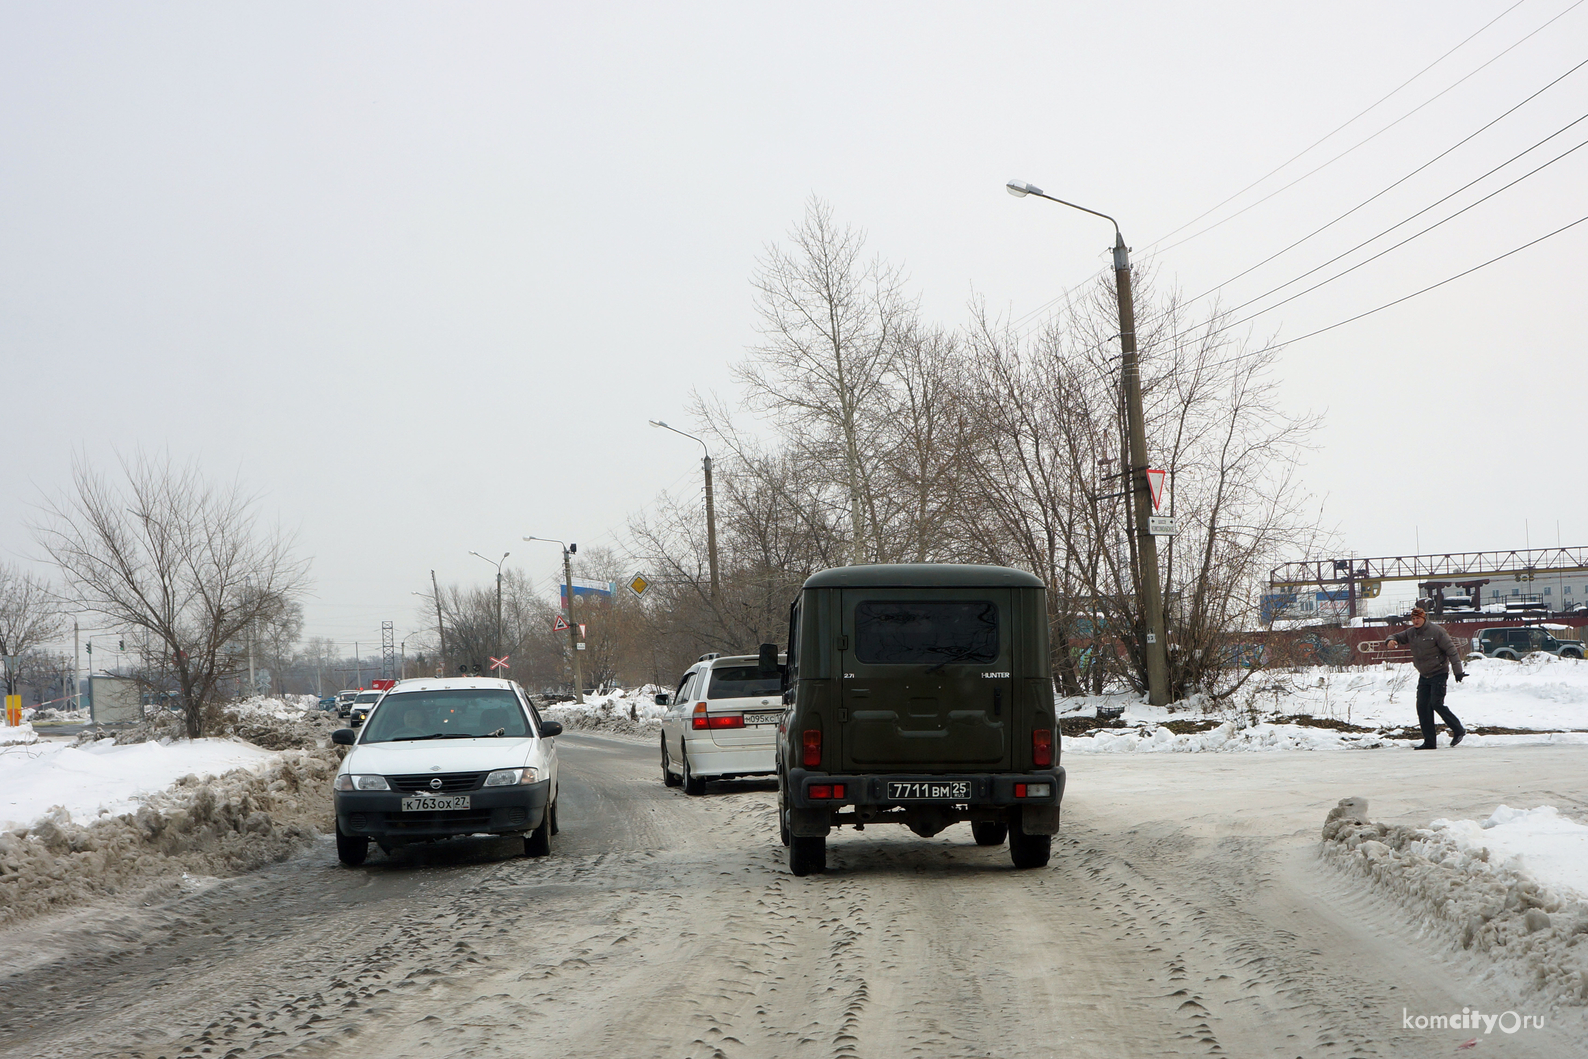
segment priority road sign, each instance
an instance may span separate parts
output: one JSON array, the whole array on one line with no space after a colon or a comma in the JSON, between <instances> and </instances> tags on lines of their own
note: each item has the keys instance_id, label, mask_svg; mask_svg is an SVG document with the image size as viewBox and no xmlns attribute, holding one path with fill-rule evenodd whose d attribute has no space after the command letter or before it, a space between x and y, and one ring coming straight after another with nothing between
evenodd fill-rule
<instances>
[{"instance_id":1,"label":"priority road sign","mask_svg":"<svg viewBox=\"0 0 1588 1059\"><path fill-rule=\"evenodd\" d=\"M635 573L627 584L628 589L638 597L642 597L652 583L641 573Z\"/></svg>"},{"instance_id":2,"label":"priority road sign","mask_svg":"<svg viewBox=\"0 0 1588 1059\"><path fill-rule=\"evenodd\" d=\"M553 632L569 630L570 626L565 618L560 615L555 618Z\"/></svg>"}]
</instances>

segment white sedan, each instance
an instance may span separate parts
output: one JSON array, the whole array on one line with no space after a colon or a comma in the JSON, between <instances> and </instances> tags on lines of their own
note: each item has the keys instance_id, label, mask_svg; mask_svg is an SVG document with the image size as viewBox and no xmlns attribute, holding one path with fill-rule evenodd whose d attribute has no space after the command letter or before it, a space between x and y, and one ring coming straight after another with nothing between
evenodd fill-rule
<instances>
[{"instance_id":1,"label":"white sedan","mask_svg":"<svg viewBox=\"0 0 1588 1059\"><path fill-rule=\"evenodd\" d=\"M361 865L372 841L388 852L408 844L467 834L523 834L527 856L545 856L557 827L558 768L554 737L562 732L560 723L542 720L524 689L512 681L484 678L402 680L382 697L359 732L344 728L333 733L334 743L351 746L333 782L338 854L344 864Z\"/></svg>"}]
</instances>

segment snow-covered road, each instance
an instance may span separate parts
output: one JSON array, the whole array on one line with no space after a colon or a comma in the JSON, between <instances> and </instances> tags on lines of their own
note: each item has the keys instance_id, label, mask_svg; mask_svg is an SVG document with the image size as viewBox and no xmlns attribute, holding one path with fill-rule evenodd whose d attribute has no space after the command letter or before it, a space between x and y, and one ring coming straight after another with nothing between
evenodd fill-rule
<instances>
[{"instance_id":1,"label":"snow-covered road","mask_svg":"<svg viewBox=\"0 0 1588 1059\"><path fill-rule=\"evenodd\" d=\"M1300 754L1075 755L1062 833L1050 869L1015 872L1002 848L978 849L963 826L926 841L894 826L829 839L829 874L797 880L784 870L769 784L722 783L697 800L661 785L651 745L584 734L563 736L563 829L545 862L506 856L516 843L469 840L416 849L351 870L339 867L329 841L283 864L211 886L196 880L152 907L104 905L32 921L1 935L0 1056L676 1056L775 1057L994 1056L1442 1056L1479 1037L1482 1054L1577 1057L1588 1034L1581 1008L1548 1010L1476 955L1464 955L1318 856L1320 827L1331 806L1349 794L1368 798L1375 820L1421 825L1436 817L1484 819L1498 805L1551 804L1580 819L1588 810L1588 746L1516 746L1419 754L1394 750ZM1403 1019L1464 1010L1539 1016L1546 1025L1515 1031L1407 1029Z\"/></svg>"}]
</instances>

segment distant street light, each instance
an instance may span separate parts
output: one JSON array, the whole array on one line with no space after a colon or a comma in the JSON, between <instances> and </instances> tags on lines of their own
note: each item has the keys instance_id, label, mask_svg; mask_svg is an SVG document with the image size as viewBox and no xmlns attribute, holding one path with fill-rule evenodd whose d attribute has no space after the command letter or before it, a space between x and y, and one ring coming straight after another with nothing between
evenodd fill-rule
<instances>
[{"instance_id":1,"label":"distant street light","mask_svg":"<svg viewBox=\"0 0 1588 1059\"><path fill-rule=\"evenodd\" d=\"M711 595L714 602L720 598L717 545L715 524L712 469L712 460L706 445L701 439L671 426L663 421L651 420L649 425L667 430L695 441L701 445L705 453L703 462L708 539L708 557Z\"/></svg>"},{"instance_id":2,"label":"distant street light","mask_svg":"<svg viewBox=\"0 0 1588 1059\"><path fill-rule=\"evenodd\" d=\"M505 551L500 561L494 561L471 549L469 553L495 566L497 570L496 579L496 650L505 655L502 634L502 564L510 553Z\"/></svg>"},{"instance_id":3,"label":"distant street light","mask_svg":"<svg viewBox=\"0 0 1588 1059\"><path fill-rule=\"evenodd\" d=\"M576 703L584 704L582 689L582 665L579 651L578 624L574 616L574 588L572 580L570 556L577 551L577 543L566 543L556 539L527 536L522 540L555 543L561 545L567 601L570 646L574 676L574 688Z\"/></svg>"},{"instance_id":4,"label":"distant street light","mask_svg":"<svg viewBox=\"0 0 1588 1059\"><path fill-rule=\"evenodd\" d=\"M1131 479L1139 569L1138 573L1146 625L1144 650L1147 666L1149 701L1154 706L1167 706L1169 701L1166 637L1155 538L1150 531L1151 492L1136 341L1128 249L1113 217L1049 195L1034 185L1011 179L1005 187L1014 197L1036 196L1108 220L1117 232L1113 252L1122 354L1122 371L1126 394Z\"/></svg>"}]
</instances>

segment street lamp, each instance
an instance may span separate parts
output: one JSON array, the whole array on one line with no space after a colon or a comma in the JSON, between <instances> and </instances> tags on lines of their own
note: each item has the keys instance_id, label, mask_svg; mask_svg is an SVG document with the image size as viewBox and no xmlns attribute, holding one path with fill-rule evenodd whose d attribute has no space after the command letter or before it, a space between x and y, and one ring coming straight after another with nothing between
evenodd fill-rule
<instances>
[{"instance_id":1,"label":"street lamp","mask_svg":"<svg viewBox=\"0 0 1588 1059\"><path fill-rule=\"evenodd\" d=\"M556 543L561 545L567 601L570 647L574 674L574 687L576 703L584 704L582 690L582 666L579 652L578 625L574 617L574 587L572 581L570 556L578 551L576 543L566 543L556 539L527 536L522 540Z\"/></svg>"},{"instance_id":2,"label":"street lamp","mask_svg":"<svg viewBox=\"0 0 1588 1059\"><path fill-rule=\"evenodd\" d=\"M505 551L500 561L491 560L472 549L469 554L479 557L496 567L496 649L505 653L502 641L502 564L510 553Z\"/></svg>"},{"instance_id":3,"label":"street lamp","mask_svg":"<svg viewBox=\"0 0 1588 1059\"><path fill-rule=\"evenodd\" d=\"M663 421L650 420L650 425L670 431L695 441L701 445L705 454L703 460L708 539L708 555L711 595L714 601L718 600L720 591L718 568L718 559L715 524L712 471L712 460L707 447L701 439L671 426Z\"/></svg>"},{"instance_id":4,"label":"street lamp","mask_svg":"<svg viewBox=\"0 0 1588 1059\"><path fill-rule=\"evenodd\" d=\"M1116 239L1113 251L1122 354L1122 373L1126 391L1131 488L1135 513L1134 534L1139 565L1138 576L1146 625L1144 650L1147 666L1149 701L1154 706L1168 706L1169 697L1166 641L1155 537L1150 532L1151 489L1147 474L1148 463L1136 342L1128 250L1115 220L1107 215L1046 194L1038 187L1021 181L1009 180L1005 189L1017 199L1032 195L1108 220L1115 229Z\"/></svg>"}]
</instances>

